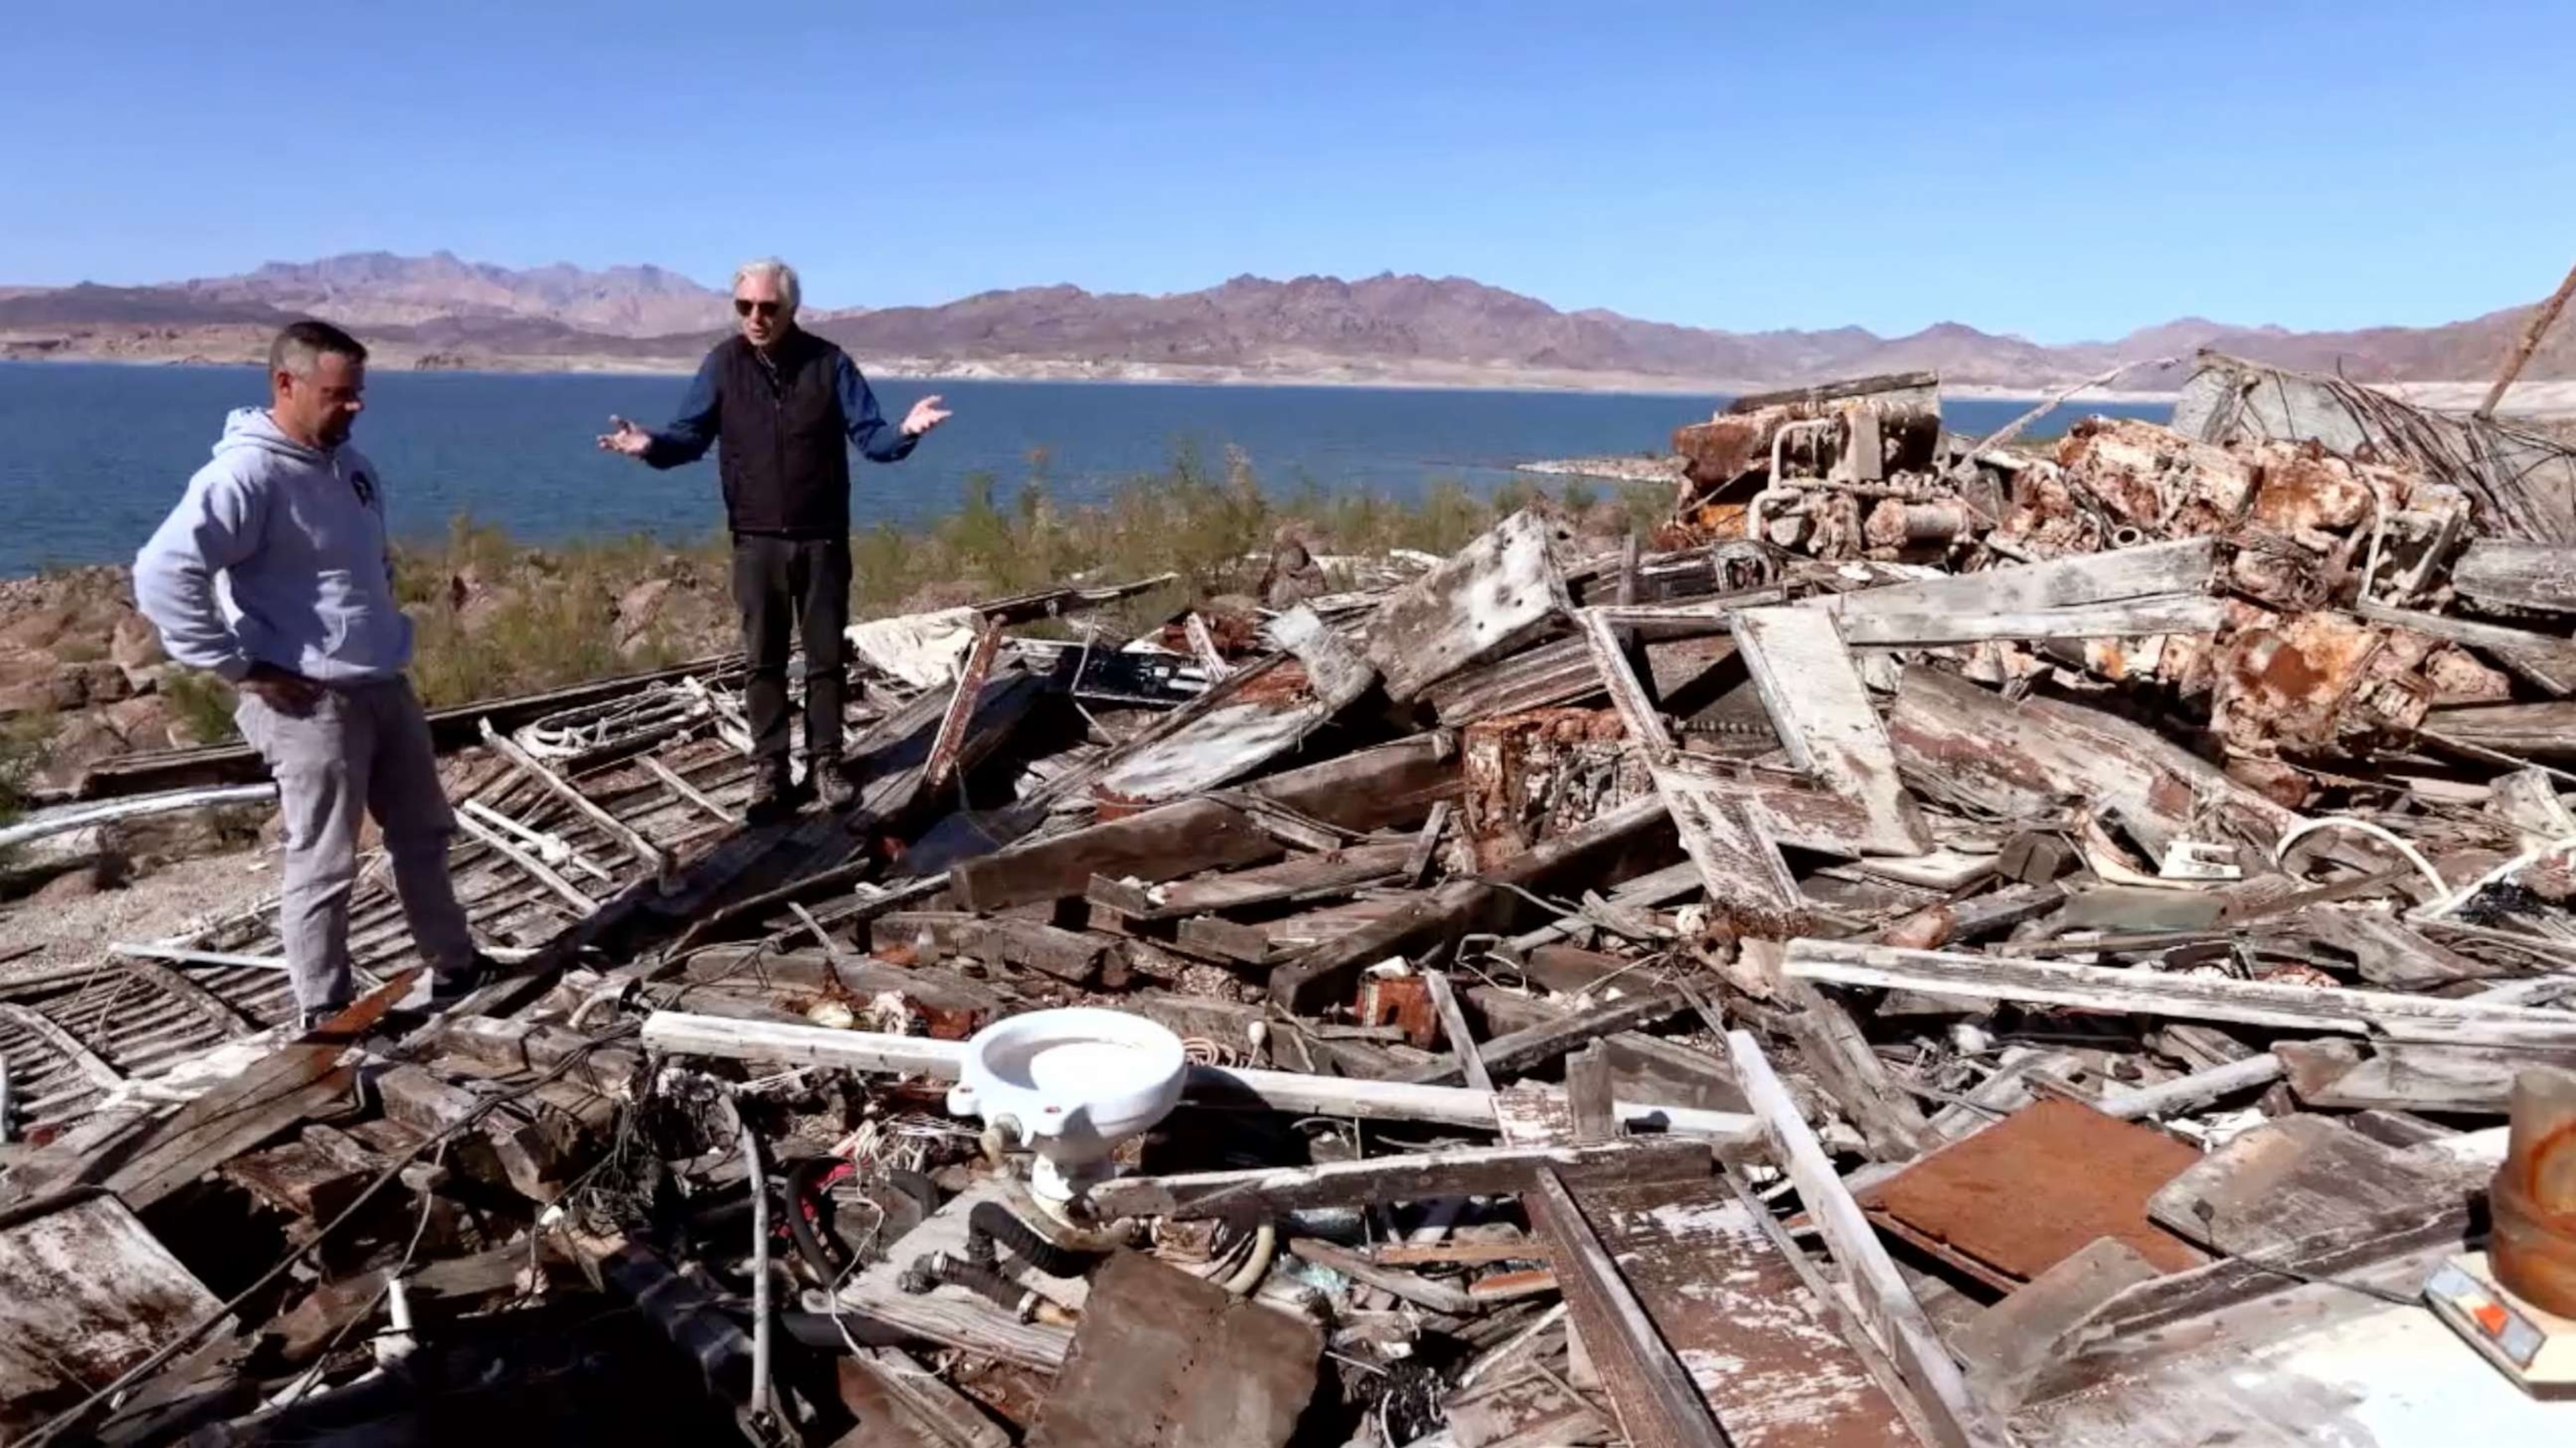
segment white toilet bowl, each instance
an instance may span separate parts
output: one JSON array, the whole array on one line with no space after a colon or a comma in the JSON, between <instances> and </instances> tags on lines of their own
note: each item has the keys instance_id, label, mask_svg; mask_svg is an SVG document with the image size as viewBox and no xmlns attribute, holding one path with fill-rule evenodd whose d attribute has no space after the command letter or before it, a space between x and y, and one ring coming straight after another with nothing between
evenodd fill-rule
<instances>
[{"instance_id":1,"label":"white toilet bowl","mask_svg":"<svg viewBox=\"0 0 2576 1448\"><path fill-rule=\"evenodd\" d=\"M992 1024L969 1040L961 1079L947 1098L952 1114L982 1117L1013 1143L1036 1153L1030 1191L1043 1203L1067 1202L1112 1172L1111 1158L1120 1142L1147 1131L1167 1114L1179 1100L1187 1069L1182 1043L1171 1031L1142 1017L1092 1007L1031 1012Z\"/></svg>"}]
</instances>

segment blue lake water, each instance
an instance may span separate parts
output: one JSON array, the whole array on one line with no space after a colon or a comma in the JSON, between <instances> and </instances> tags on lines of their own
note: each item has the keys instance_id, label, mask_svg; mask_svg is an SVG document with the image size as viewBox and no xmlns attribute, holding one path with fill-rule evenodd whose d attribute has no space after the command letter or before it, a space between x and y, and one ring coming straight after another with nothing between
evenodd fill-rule
<instances>
[{"instance_id":1,"label":"blue lake water","mask_svg":"<svg viewBox=\"0 0 2576 1448\"><path fill-rule=\"evenodd\" d=\"M903 464L881 467L854 460L854 517L914 524L952 511L973 474L995 474L1008 492L1042 453L1046 479L1059 500L1076 504L1164 466L1183 447L1217 465L1229 446L1243 450L1266 488L1370 491L1405 500L1444 480L1488 492L1522 460L1658 450L1675 425L1705 418L1722 399L1712 396L1145 384L885 380L876 386L888 416L899 419L916 397L940 392L956 416ZM397 534L434 535L459 513L502 526L531 543L640 530L671 538L703 538L721 524L713 461L660 473L594 449L611 412L658 426L680 399L683 377L378 372L355 438L381 468ZM0 363L0 578L52 565L128 561L206 457L228 408L264 402L264 376L252 368ZM1954 430L1982 434L2024 409L2024 403L1950 400L1944 412ZM2079 407L2162 419L2167 406Z\"/></svg>"}]
</instances>

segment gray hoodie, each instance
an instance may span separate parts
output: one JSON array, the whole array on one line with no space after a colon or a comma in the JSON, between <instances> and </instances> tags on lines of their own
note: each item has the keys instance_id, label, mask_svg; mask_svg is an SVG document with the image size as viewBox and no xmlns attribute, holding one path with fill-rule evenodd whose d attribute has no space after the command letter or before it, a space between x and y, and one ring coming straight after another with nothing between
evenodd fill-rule
<instances>
[{"instance_id":1,"label":"gray hoodie","mask_svg":"<svg viewBox=\"0 0 2576 1448\"><path fill-rule=\"evenodd\" d=\"M133 579L139 608L156 625L172 660L238 681L254 663L268 663L325 684L352 684L396 676L411 660L412 628L393 598L380 483L374 465L350 445L318 451L281 434L264 408L231 411L211 461L189 480L184 497L139 553Z\"/></svg>"}]
</instances>

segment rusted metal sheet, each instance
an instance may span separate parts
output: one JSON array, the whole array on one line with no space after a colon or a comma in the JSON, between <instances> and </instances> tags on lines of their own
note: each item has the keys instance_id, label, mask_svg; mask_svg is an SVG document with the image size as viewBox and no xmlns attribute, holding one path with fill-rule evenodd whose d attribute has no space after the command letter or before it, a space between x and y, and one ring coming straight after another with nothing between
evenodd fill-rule
<instances>
[{"instance_id":1,"label":"rusted metal sheet","mask_svg":"<svg viewBox=\"0 0 2576 1448\"><path fill-rule=\"evenodd\" d=\"M1420 1049L1430 1049L1441 1034L1442 1024L1426 980L1420 975L1370 975L1363 980L1357 1004L1358 1022L1368 1026L1396 1025L1402 1028L1408 1043Z\"/></svg>"},{"instance_id":2,"label":"rusted metal sheet","mask_svg":"<svg viewBox=\"0 0 2576 1448\"><path fill-rule=\"evenodd\" d=\"M1497 717L1469 726L1462 734L1461 826L1473 846L1477 871L1490 870L1545 839L1557 837L1653 789L1645 764L1626 746L1626 731L1616 710L1550 708Z\"/></svg>"},{"instance_id":3,"label":"rusted metal sheet","mask_svg":"<svg viewBox=\"0 0 2576 1448\"><path fill-rule=\"evenodd\" d=\"M24 1428L32 1417L64 1408L108 1383L220 1308L217 1299L117 1199L101 1195L70 1202L0 1228L0 1423Z\"/></svg>"},{"instance_id":4,"label":"rusted metal sheet","mask_svg":"<svg viewBox=\"0 0 2576 1448\"><path fill-rule=\"evenodd\" d=\"M2173 430L2207 443L2262 439L2315 442L2335 453L2417 471L2464 494L2476 504L2483 526L2506 538L2561 544L2576 543L2576 452L2557 439L2530 427L2432 413L2373 389L2339 379L2300 374L2204 352L2175 410Z\"/></svg>"},{"instance_id":5,"label":"rusted metal sheet","mask_svg":"<svg viewBox=\"0 0 2576 1448\"><path fill-rule=\"evenodd\" d=\"M2117 1237L2166 1272L2186 1271L2207 1261L2202 1252L2150 1222L2147 1205L2155 1192L2198 1160L2199 1152L2161 1132L2108 1116L2074 1102L2051 1098L1920 1159L1857 1197L1872 1220L2003 1292L2032 1279L2102 1236Z\"/></svg>"},{"instance_id":6,"label":"rusted metal sheet","mask_svg":"<svg viewBox=\"0 0 2576 1448\"><path fill-rule=\"evenodd\" d=\"M1736 1448L1890 1448L1917 1443L1896 1406L1763 1227L1723 1183L1573 1187L1569 1188L1665 1341L1670 1344Z\"/></svg>"},{"instance_id":7,"label":"rusted metal sheet","mask_svg":"<svg viewBox=\"0 0 2576 1448\"><path fill-rule=\"evenodd\" d=\"M1096 1276L1069 1354L1028 1441L1031 1448L1272 1448L1286 1442L1312 1397L1323 1340L1319 1329L1301 1318L1234 1298L1220 1287L1141 1253L1121 1252Z\"/></svg>"},{"instance_id":8,"label":"rusted metal sheet","mask_svg":"<svg viewBox=\"0 0 2576 1448\"><path fill-rule=\"evenodd\" d=\"M2493 673L2420 633L2362 622L2340 613L2310 613L2239 632L2225 646L2216 676L2211 718L2213 731L2232 749L2251 754L2335 755L2403 741L2418 729L2443 689L2465 690L2477 698L2494 698ZM2438 682L2426 668L2437 655L2448 655Z\"/></svg>"}]
</instances>

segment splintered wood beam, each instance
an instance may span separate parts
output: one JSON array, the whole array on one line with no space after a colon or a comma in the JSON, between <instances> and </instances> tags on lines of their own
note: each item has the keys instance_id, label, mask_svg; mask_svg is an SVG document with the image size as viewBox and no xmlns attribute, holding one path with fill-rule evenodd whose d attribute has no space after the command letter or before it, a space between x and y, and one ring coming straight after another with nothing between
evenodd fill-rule
<instances>
[{"instance_id":1,"label":"splintered wood beam","mask_svg":"<svg viewBox=\"0 0 2576 1448\"><path fill-rule=\"evenodd\" d=\"M2206 536L2076 556L1816 597L1799 606L1842 615L1850 641L1862 642L1854 626L1861 617L1923 617L1950 614L2026 613L2121 603L2168 594L2208 594L2217 572L2216 541Z\"/></svg>"},{"instance_id":2,"label":"splintered wood beam","mask_svg":"<svg viewBox=\"0 0 2576 1448\"><path fill-rule=\"evenodd\" d=\"M1585 609L1578 616L1579 628L1595 667L1630 738L1645 750L1650 762L1660 764L1674 757L1677 748L1656 704L1632 668L1605 613L1598 609Z\"/></svg>"},{"instance_id":3,"label":"splintered wood beam","mask_svg":"<svg viewBox=\"0 0 2576 1448\"><path fill-rule=\"evenodd\" d=\"M2205 595L2179 595L2056 609L1910 613L1870 610L1842 615L1843 637L1852 646L1921 648L1953 646L1989 640L2063 640L2216 633L2225 621L2225 601Z\"/></svg>"},{"instance_id":4,"label":"splintered wood beam","mask_svg":"<svg viewBox=\"0 0 2576 1448\"><path fill-rule=\"evenodd\" d=\"M1875 854L1919 855L1930 848L1929 831L1899 778L1895 755L1832 615L1815 609L1751 609L1736 615L1732 625L1737 644L1794 768L1817 777L1828 793L1861 802L1870 826L1862 847Z\"/></svg>"},{"instance_id":5,"label":"splintered wood beam","mask_svg":"<svg viewBox=\"0 0 2576 1448\"><path fill-rule=\"evenodd\" d=\"M2459 594L2483 604L2561 613L2576 612L2576 547L2488 538L2473 540L2453 566L2451 582Z\"/></svg>"},{"instance_id":6,"label":"splintered wood beam","mask_svg":"<svg viewBox=\"0 0 2576 1448\"><path fill-rule=\"evenodd\" d=\"M1000 626L987 619L978 631L960 668L922 769L922 786L932 791L942 786L957 766L986 681L991 672L1003 638Z\"/></svg>"},{"instance_id":7,"label":"splintered wood beam","mask_svg":"<svg viewBox=\"0 0 2576 1448\"><path fill-rule=\"evenodd\" d=\"M1881 1349L1893 1361L1946 1448L2008 1448L2014 1440L1974 1397L1923 1309L1752 1035L1734 1030L1726 1039L1737 1077L1774 1146L1778 1160L1846 1278L1860 1316Z\"/></svg>"},{"instance_id":8,"label":"splintered wood beam","mask_svg":"<svg viewBox=\"0 0 2576 1448\"><path fill-rule=\"evenodd\" d=\"M1124 1216L1220 1217L1248 1204L1272 1212L1364 1204L1427 1201L1451 1197L1513 1194L1528 1190L1539 1167L1555 1169L1571 1180L1627 1183L1705 1180L1713 1168L1708 1142L1689 1138L1639 1138L1588 1144L1465 1148L1290 1167L1115 1178L1092 1187L1090 1202L1104 1220Z\"/></svg>"},{"instance_id":9,"label":"splintered wood beam","mask_svg":"<svg viewBox=\"0 0 2576 1448\"><path fill-rule=\"evenodd\" d=\"M474 814L462 810L454 812L456 824L466 833L571 905L585 917L599 911L600 904L566 878L520 847L518 843L481 822Z\"/></svg>"},{"instance_id":10,"label":"splintered wood beam","mask_svg":"<svg viewBox=\"0 0 2576 1448\"><path fill-rule=\"evenodd\" d=\"M1416 956L1473 929L1499 933L1517 928L1535 909L1519 891L1545 891L1564 878L1595 886L1620 881L1660 865L1676 853L1665 808L1658 799L1641 799L1526 851L1487 876L1451 880L1415 898L1391 914L1294 955L1271 971L1272 997L1299 1013L1316 1014L1335 1004L1346 1004L1362 969L1395 955Z\"/></svg>"},{"instance_id":11,"label":"splintered wood beam","mask_svg":"<svg viewBox=\"0 0 2576 1448\"><path fill-rule=\"evenodd\" d=\"M1025 843L951 867L951 882L959 903L968 910L991 912L1022 904L1081 896L1093 875L1158 882L1203 869L1253 864L1277 859L1286 851L1240 811L1205 799L1188 799L1133 815Z\"/></svg>"},{"instance_id":12,"label":"splintered wood beam","mask_svg":"<svg viewBox=\"0 0 2576 1448\"><path fill-rule=\"evenodd\" d=\"M1448 978L1439 970L1427 970L1422 977L1453 1057L1470 1088L1488 1092L1494 1091L1494 1082L1480 1053Z\"/></svg>"},{"instance_id":13,"label":"splintered wood beam","mask_svg":"<svg viewBox=\"0 0 2576 1448\"><path fill-rule=\"evenodd\" d=\"M2576 1048L2576 1013L2477 1000L2215 978L2024 959L1978 956L1802 938L1790 943L1783 972L1791 979L2027 1002L2122 1014L2146 1014L2181 1020L2225 1021L2288 1030L2368 1036L2419 1043Z\"/></svg>"}]
</instances>

